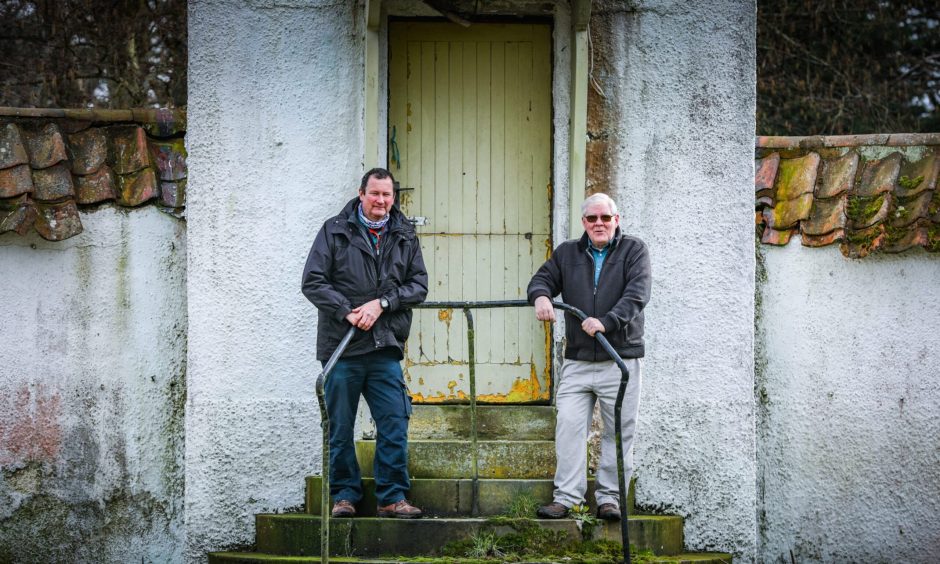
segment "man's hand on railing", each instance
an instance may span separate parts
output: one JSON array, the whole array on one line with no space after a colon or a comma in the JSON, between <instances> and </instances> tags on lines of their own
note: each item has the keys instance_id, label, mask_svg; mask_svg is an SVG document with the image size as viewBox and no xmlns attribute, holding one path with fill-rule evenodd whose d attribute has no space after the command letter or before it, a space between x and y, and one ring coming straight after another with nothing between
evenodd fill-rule
<instances>
[{"instance_id":1,"label":"man's hand on railing","mask_svg":"<svg viewBox=\"0 0 940 564\"><path fill-rule=\"evenodd\" d=\"M535 301L534 305L537 319L541 321L555 321L555 311L551 300L545 296L539 296Z\"/></svg>"},{"instance_id":2,"label":"man's hand on railing","mask_svg":"<svg viewBox=\"0 0 940 564\"><path fill-rule=\"evenodd\" d=\"M597 318L589 317L582 322L581 327L589 336L594 337L595 333L599 332L604 333L605 329L603 325Z\"/></svg>"}]
</instances>

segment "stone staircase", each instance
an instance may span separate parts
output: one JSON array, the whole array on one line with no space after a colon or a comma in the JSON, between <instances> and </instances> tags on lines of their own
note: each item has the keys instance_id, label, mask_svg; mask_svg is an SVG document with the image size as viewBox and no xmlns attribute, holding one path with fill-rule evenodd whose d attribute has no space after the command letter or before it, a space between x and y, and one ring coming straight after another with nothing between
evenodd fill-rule
<instances>
[{"instance_id":1,"label":"stone staircase","mask_svg":"<svg viewBox=\"0 0 940 564\"><path fill-rule=\"evenodd\" d=\"M620 551L620 524L593 520L593 481L589 481L591 514L558 520L534 520L534 505L551 501L555 460L554 445L554 415L551 406L477 406L477 480L472 480L474 463L470 406L415 406L409 430L409 473L413 477L409 499L425 511L423 520L377 519L371 463L375 442L359 440L356 452L362 468L365 496L358 506L356 519L331 519L331 562L392 562L421 556L424 563L439 556L441 562L480 562L483 554L499 563L501 553L512 554L507 560L530 562L615 562ZM291 562L295 563L320 562L320 476L306 478L306 513L256 514L256 552L222 552L209 554L210 564ZM628 498L630 540L638 563L731 563L731 555L715 553L684 554L682 517L634 514L632 483Z\"/></svg>"}]
</instances>

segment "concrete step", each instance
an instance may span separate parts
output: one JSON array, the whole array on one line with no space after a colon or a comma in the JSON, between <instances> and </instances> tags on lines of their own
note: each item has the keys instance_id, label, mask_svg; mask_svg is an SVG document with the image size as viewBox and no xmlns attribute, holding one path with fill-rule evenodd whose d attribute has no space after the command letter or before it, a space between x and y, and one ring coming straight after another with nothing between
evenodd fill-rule
<instances>
[{"instance_id":1,"label":"concrete step","mask_svg":"<svg viewBox=\"0 0 940 564\"><path fill-rule=\"evenodd\" d=\"M545 520L523 519L519 520L470 518L431 518L408 520L361 517L353 519L331 519L331 554L372 558L387 556L443 556L444 547L450 543L469 540L475 536L487 532L500 536L530 532L533 526L551 535L549 543L553 549L567 545L574 545L582 540L580 522L573 519ZM256 515L256 545L259 552L291 556L311 556L319 554L320 542L320 516L299 514ZM631 546L662 555L681 554L683 547L683 521L681 517L638 515L628 521ZM592 529L591 538L618 541L620 537L620 524L600 522Z\"/></svg>"},{"instance_id":2,"label":"concrete step","mask_svg":"<svg viewBox=\"0 0 940 564\"><path fill-rule=\"evenodd\" d=\"M487 440L554 440L555 415L552 406L491 406L477 406L477 438ZM409 438L415 440L469 440L471 436L471 413L469 405L415 405L409 426Z\"/></svg>"},{"instance_id":3,"label":"concrete step","mask_svg":"<svg viewBox=\"0 0 940 564\"><path fill-rule=\"evenodd\" d=\"M495 440L477 441L479 478L501 478L542 479L553 478L555 466L555 441L545 440L511 441ZM409 440L409 475L418 478L473 478L471 443L464 440ZM374 441L356 441L356 454L363 477L373 477Z\"/></svg>"},{"instance_id":4,"label":"concrete step","mask_svg":"<svg viewBox=\"0 0 940 564\"><path fill-rule=\"evenodd\" d=\"M320 556L286 556L261 553L218 552L208 554L208 564L320 564ZM671 556L654 557L643 560L643 564L732 564L732 555L723 553L683 553ZM395 564L401 561L393 559L375 559L352 557L336 557L330 556L330 562L341 564ZM443 558L422 558L420 562L424 564L480 564L479 559L445 557ZM544 564L552 560L540 558L536 559L519 561L515 564ZM582 560L565 558L565 564L579 564L583 562L597 563L596 558L592 559L586 558Z\"/></svg>"},{"instance_id":5,"label":"concrete step","mask_svg":"<svg viewBox=\"0 0 940 564\"><path fill-rule=\"evenodd\" d=\"M484 479L477 482L478 493L476 512L473 506L473 481L469 479L423 479L417 478L412 480L409 498L429 516L491 516L508 514L515 501L517 506L521 496L527 495L532 502L540 505L551 502L554 487L551 479ZM308 476L306 480L306 514L320 515L321 476ZM359 516L376 516L375 482L373 478L363 478L363 496L356 510ZM594 480L589 478L587 498L592 512L596 511L594 504ZM634 505L634 489L631 481L628 492L628 511L632 513Z\"/></svg>"}]
</instances>

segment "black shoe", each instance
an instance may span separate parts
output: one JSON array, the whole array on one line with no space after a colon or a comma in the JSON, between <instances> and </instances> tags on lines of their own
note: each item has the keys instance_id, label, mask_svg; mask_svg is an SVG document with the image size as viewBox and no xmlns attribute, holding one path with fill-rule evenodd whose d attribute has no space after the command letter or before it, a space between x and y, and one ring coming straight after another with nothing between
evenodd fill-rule
<instances>
[{"instance_id":1,"label":"black shoe","mask_svg":"<svg viewBox=\"0 0 940 564\"><path fill-rule=\"evenodd\" d=\"M620 510L618 506L612 503L604 503L599 506L597 512L597 518L607 521L618 521L621 519Z\"/></svg>"},{"instance_id":2,"label":"black shoe","mask_svg":"<svg viewBox=\"0 0 940 564\"><path fill-rule=\"evenodd\" d=\"M554 502L547 505L540 506L537 511L537 516L541 518L550 519L558 519L565 518L569 512L569 508L557 502Z\"/></svg>"}]
</instances>

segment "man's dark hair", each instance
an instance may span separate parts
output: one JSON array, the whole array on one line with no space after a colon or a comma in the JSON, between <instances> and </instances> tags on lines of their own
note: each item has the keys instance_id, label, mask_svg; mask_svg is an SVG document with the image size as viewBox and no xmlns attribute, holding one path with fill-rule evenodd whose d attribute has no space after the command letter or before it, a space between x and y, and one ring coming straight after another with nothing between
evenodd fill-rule
<instances>
[{"instance_id":1,"label":"man's dark hair","mask_svg":"<svg viewBox=\"0 0 940 564\"><path fill-rule=\"evenodd\" d=\"M395 180L391 172L386 169L377 167L369 170L364 175L361 180L359 190L360 194L364 192L370 178L375 178L379 180L387 178L391 179L391 180L394 185Z\"/></svg>"}]
</instances>

